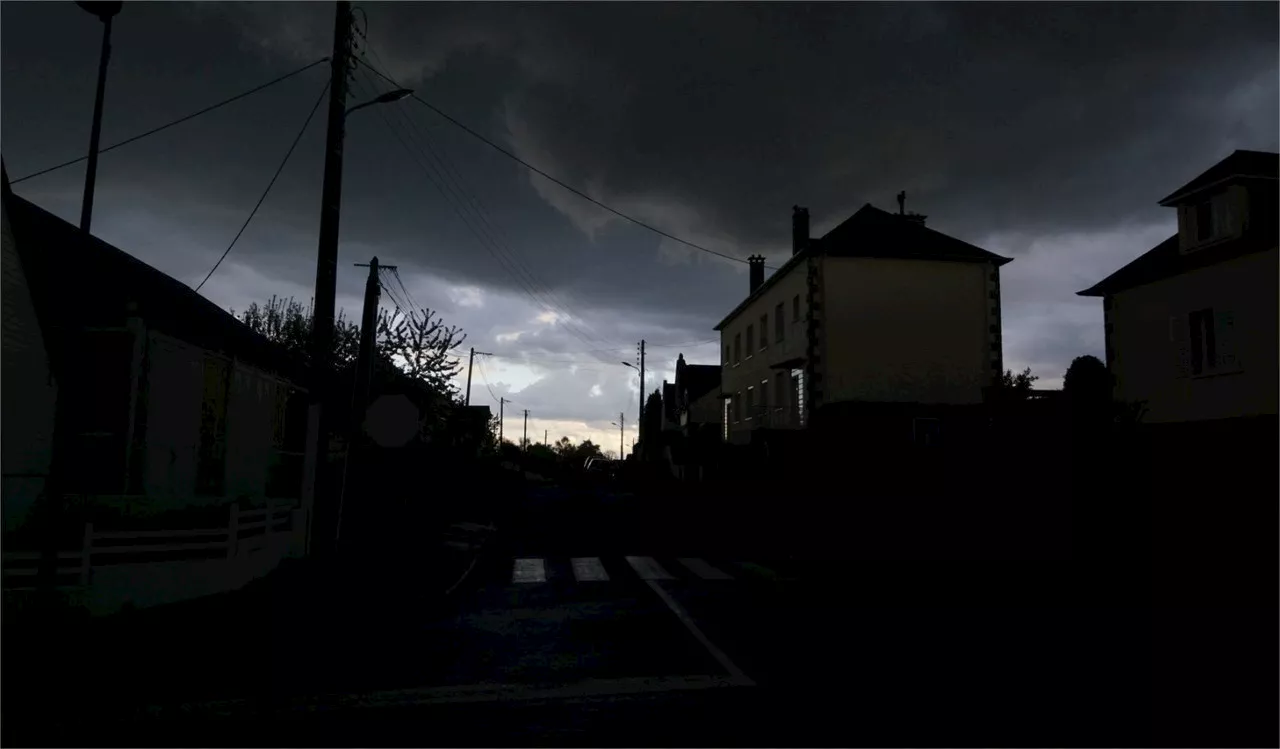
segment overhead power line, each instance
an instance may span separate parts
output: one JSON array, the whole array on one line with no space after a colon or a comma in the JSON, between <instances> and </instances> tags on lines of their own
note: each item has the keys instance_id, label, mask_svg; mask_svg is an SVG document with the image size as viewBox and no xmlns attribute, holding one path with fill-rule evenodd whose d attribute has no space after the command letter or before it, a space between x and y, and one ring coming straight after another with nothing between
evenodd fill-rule
<instances>
[{"instance_id":1,"label":"overhead power line","mask_svg":"<svg viewBox=\"0 0 1280 749\"><path fill-rule=\"evenodd\" d=\"M749 263L748 260L711 249L674 235L616 209L594 198L539 168L499 145L419 96L415 93L409 96L460 129L533 172L605 210L617 216L666 238L672 240L696 250L723 258L734 262ZM392 85L400 88L399 84L366 61L365 66Z\"/></svg>"},{"instance_id":2,"label":"overhead power line","mask_svg":"<svg viewBox=\"0 0 1280 749\"><path fill-rule=\"evenodd\" d=\"M430 162L430 157L440 162L438 154L431 148L429 158L425 158L423 149L414 150L400 131L383 112L379 111L384 123L443 197L484 250L490 254L522 287L536 305L547 307L566 316L565 329L589 346L597 345L600 341L574 325L572 321L574 316L539 294L535 280L521 275L519 263L513 259L491 233L484 232L483 213L480 221L475 221L466 210L466 202L460 198L458 189L452 184L445 169ZM410 125L430 146L430 142L409 120Z\"/></svg>"},{"instance_id":3,"label":"overhead power line","mask_svg":"<svg viewBox=\"0 0 1280 749\"><path fill-rule=\"evenodd\" d=\"M99 154L105 153L190 120L258 92L297 75L331 59L327 56L309 64L254 88L173 121L106 147L99 150ZM87 160L89 156L85 155L33 173L11 181L10 184L16 184L35 177Z\"/></svg>"},{"instance_id":4,"label":"overhead power line","mask_svg":"<svg viewBox=\"0 0 1280 749\"><path fill-rule=\"evenodd\" d=\"M329 83L326 82L319 96L316 100L301 128L295 137L284 157L252 210L224 252L195 289L198 292L218 268L242 235L267 197L303 136L329 89Z\"/></svg>"}]
</instances>

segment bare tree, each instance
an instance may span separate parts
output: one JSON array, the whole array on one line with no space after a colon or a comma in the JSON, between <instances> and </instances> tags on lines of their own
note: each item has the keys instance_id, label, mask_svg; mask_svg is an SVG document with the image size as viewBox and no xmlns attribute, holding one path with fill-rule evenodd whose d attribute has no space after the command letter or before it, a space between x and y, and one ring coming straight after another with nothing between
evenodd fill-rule
<instances>
[{"instance_id":1,"label":"bare tree","mask_svg":"<svg viewBox=\"0 0 1280 749\"><path fill-rule=\"evenodd\" d=\"M237 314L233 308L230 313L252 330L293 352L305 357L309 357L312 322L312 310L291 297L286 299L273 295L263 306L254 301L244 312ZM339 311L334 324L332 359L336 364L347 364L355 360L358 351L360 330L357 324L345 318L345 312Z\"/></svg>"},{"instance_id":2,"label":"bare tree","mask_svg":"<svg viewBox=\"0 0 1280 749\"><path fill-rule=\"evenodd\" d=\"M379 315L377 327L379 336L378 347L380 355L392 361L409 377L423 382L438 392L456 396L458 390L452 379L462 370L461 359L448 356L450 351L462 345L466 337L456 326L446 326L433 311L424 307L419 314L399 314L394 316L384 312Z\"/></svg>"}]
</instances>

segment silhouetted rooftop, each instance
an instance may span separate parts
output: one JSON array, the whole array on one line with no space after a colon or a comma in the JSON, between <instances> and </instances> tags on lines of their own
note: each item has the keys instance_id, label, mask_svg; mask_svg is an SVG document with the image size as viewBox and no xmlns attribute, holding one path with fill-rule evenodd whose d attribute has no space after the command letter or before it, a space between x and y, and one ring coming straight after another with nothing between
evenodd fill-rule
<instances>
[{"instance_id":1,"label":"silhouetted rooftop","mask_svg":"<svg viewBox=\"0 0 1280 749\"><path fill-rule=\"evenodd\" d=\"M721 383L721 368L717 365L699 365L685 364L684 373L681 384L686 392L688 398L691 402L713 391L718 391Z\"/></svg>"},{"instance_id":2,"label":"silhouetted rooftop","mask_svg":"<svg viewBox=\"0 0 1280 749\"><path fill-rule=\"evenodd\" d=\"M1178 235L1172 236L1089 288L1076 293L1081 296L1100 297L1164 279L1241 256L1274 248L1277 244L1276 230L1269 231L1220 243L1202 251L1186 253L1180 252Z\"/></svg>"},{"instance_id":3,"label":"silhouetted rooftop","mask_svg":"<svg viewBox=\"0 0 1280 749\"><path fill-rule=\"evenodd\" d=\"M844 258L858 257L892 259L911 259L958 262L991 262L1000 267L1012 260L930 228L918 221L879 209L868 203L820 239L812 239L806 249L793 255L784 265L768 277L760 287L733 309L714 329L718 331L795 266L814 254Z\"/></svg>"},{"instance_id":4,"label":"silhouetted rooftop","mask_svg":"<svg viewBox=\"0 0 1280 749\"><path fill-rule=\"evenodd\" d=\"M1275 180L1280 174L1280 153L1245 150L1236 151L1160 201L1159 205L1170 206L1188 198L1205 189L1236 179L1268 179Z\"/></svg>"},{"instance_id":5,"label":"silhouetted rooftop","mask_svg":"<svg viewBox=\"0 0 1280 749\"><path fill-rule=\"evenodd\" d=\"M192 288L5 189L4 197L15 241L26 272L41 324L58 337L87 326L124 326L130 304L137 304L136 313L145 320L147 327L201 347L234 355L250 364L281 374L300 384L309 380L307 362L248 328L227 311L195 292ZM54 345L50 353L58 367L59 346Z\"/></svg>"}]
</instances>

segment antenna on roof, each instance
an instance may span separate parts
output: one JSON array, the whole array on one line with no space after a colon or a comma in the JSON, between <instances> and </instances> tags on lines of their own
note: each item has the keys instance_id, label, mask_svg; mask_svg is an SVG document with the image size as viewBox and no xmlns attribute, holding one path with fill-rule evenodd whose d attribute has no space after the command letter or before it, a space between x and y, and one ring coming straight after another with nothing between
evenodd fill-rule
<instances>
[{"instance_id":1,"label":"antenna on roof","mask_svg":"<svg viewBox=\"0 0 1280 749\"><path fill-rule=\"evenodd\" d=\"M905 201L906 195L905 191L901 191L897 196L897 201L899 205L899 215L905 215Z\"/></svg>"}]
</instances>

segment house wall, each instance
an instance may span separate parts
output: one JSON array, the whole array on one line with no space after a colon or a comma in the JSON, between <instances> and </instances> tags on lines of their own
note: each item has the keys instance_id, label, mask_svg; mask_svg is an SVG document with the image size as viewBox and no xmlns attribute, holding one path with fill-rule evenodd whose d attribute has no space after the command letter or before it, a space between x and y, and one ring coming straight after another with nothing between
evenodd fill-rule
<instances>
[{"instance_id":1,"label":"house wall","mask_svg":"<svg viewBox=\"0 0 1280 749\"><path fill-rule=\"evenodd\" d=\"M825 393L826 402L859 401L965 404L982 402L983 388L994 383L999 364L991 355L999 346L999 309L998 272L992 264L921 260L824 257L825 339L826 356Z\"/></svg>"},{"instance_id":2,"label":"house wall","mask_svg":"<svg viewBox=\"0 0 1280 749\"><path fill-rule=\"evenodd\" d=\"M1277 413L1278 317L1276 282L1280 250L1274 248L1266 252L1247 255L1115 294L1110 298L1108 318L1113 327L1111 334L1117 397L1127 401L1147 401L1147 423L1193 421ZM1226 310L1232 313L1231 339L1238 366L1225 373L1192 374L1188 366L1188 312L1212 307L1218 320Z\"/></svg>"},{"instance_id":3,"label":"house wall","mask_svg":"<svg viewBox=\"0 0 1280 749\"><path fill-rule=\"evenodd\" d=\"M200 492L197 482L203 412L206 396L206 360L215 359L231 368L225 407L225 464L222 490L215 493L216 499L246 497L252 500L266 498L269 474L281 442L285 403L290 391L289 384L266 372L159 333L150 334L147 406L146 455L144 485L149 500L156 505L180 506L191 503Z\"/></svg>"},{"instance_id":4,"label":"house wall","mask_svg":"<svg viewBox=\"0 0 1280 749\"><path fill-rule=\"evenodd\" d=\"M45 486L52 462L57 393L42 333L6 209L0 205L2 261L0 269L0 325L3 350L0 354L0 410L3 414L6 436L0 443L0 465L3 471L2 491L3 528L10 530L20 525Z\"/></svg>"},{"instance_id":5,"label":"house wall","mask_svg":"<svg viewBox=\"0 0 1280 749\"><path fill-rule=\"evenodd\" d=\"M773 378L779 370L771 367L776 363L805 357L806 337L805 321L808 315L806 299L806 266L802 264L792 268L771 287L742 311L721 332L722 390L742 399L738 420L734 421L730 408L730 440L744 441L749 430L764 425L774 428L798 428L790 417L791 393L789 383L783 403L777 402L774 391ZM759 411L758 389L768 381L768 415ZM778 304L783 304L783 341L776 340L775 316ZM746 335L748 324L754 327L755 346L753 351L747 351ZM754 413L748 413L745 401L748 388L753 388L752 399L757 406ZM736 362L733 357L735 336L741 336L742 344L741 358ZM760 317L768 314L766 339L762 344L760 336ZM708 421L719 422L721 405L717 403L715 416ZM794 313L794 299L798 296L800 301L798 318Z\"/></svg>"},{"instance_id":6,"label":"house wall","mask_svg":"<svg viewBox=\"0 0 1280 749\"><path fill-rule=\"evenodd\" d=\"M200 423L200 412L203 389L202 349L171 337L152 332L149 337L146 443L146 459L143 482L144 492L152 501L165 506L179 506L189 501L195 492Z\"/></svg>"}]
</instances>

